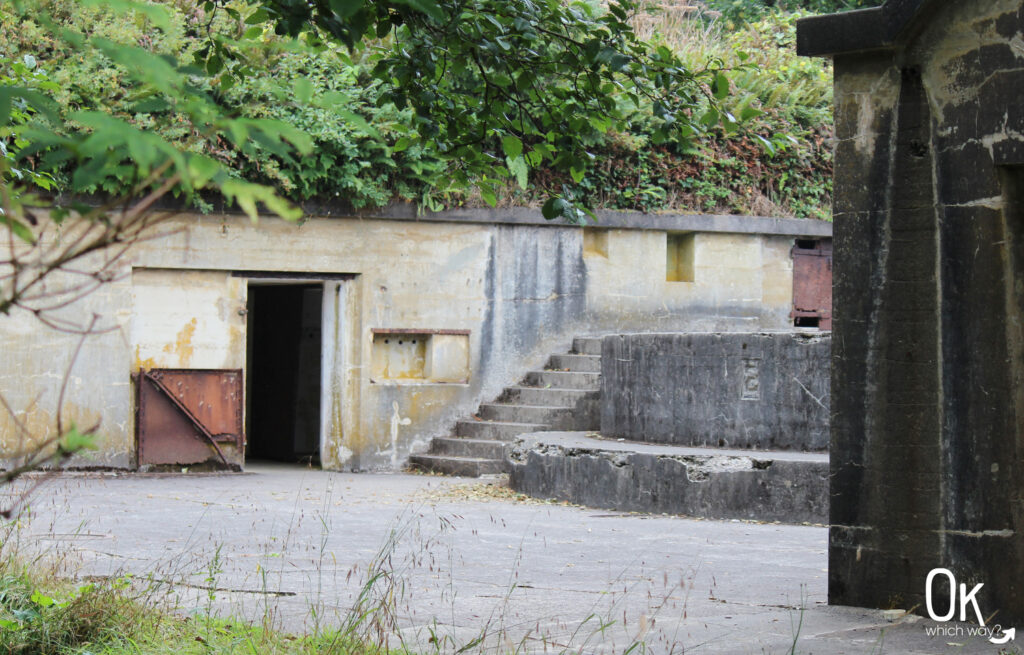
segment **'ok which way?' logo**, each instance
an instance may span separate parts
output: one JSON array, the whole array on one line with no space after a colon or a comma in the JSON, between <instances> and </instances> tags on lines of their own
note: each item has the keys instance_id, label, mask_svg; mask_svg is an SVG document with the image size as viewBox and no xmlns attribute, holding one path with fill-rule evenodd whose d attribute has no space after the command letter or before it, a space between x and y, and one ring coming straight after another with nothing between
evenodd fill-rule
<instances>
[{"instance_id":1,"label":"'ok which way?' logo","mask_svg":"<svg viewBox=\"0 0 1024 655\"><path fill-rule=\"evenodd\" d=\"M969 592L965 583L958 584L954 575L949 569L937 568L930 571L926 579L925 599L927 613L931 619L940 623L946 623L956 618L961 622L968 621L968 607L973 608L974 615L977 620L977 625L945 625L926 627L926 633L930 636L955 637L973 636L982 637L994 644L1004 644L1015 639L1015 628L1003 629L1001 625L987 626L977 600L977 594L984 587L983 583L976 584ZM943 576L948 580L949 590L949 601L947 614L940 615L936 612L933 591L938 576Z\"/></svg>"}]
</instances>

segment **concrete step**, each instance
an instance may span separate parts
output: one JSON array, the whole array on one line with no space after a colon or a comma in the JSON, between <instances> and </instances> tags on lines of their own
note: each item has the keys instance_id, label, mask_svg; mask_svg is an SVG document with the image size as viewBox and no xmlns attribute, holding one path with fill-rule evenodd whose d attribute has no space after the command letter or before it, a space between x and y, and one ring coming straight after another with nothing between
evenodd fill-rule
<instances>
[{"instance_id":1,"label":"concrete step","mask_svg":"<svg viewBox=\"0 0 1024 655\"><path fill-rule=\"evenodd\" d=\"M543 424L463 420L456 423L455 436L476 439L506 441L512 441L521 434L542 431L548 428Z\"/></svg>"},{"instance_id":2,"label":"concrete step","mask_svg":"<svg viewBox=\"0 0 1024 655\"><path fill-rule=\"evenodd\" d=\"M460 457L501 460L505 458L506 442L493 440L452 437L435 437L431 442L430 449L427 454Z\"/></svg>"},{"instance_id":3,"label":"concrete step","mask_svg":"<svg viewBox=\"0 0 1024 655\"><path fill-rule=\"evenodd\" d=\"M600 373L601 367L601 358L596 355L572 354L559 354L551 356L546 367L547 370L556 370L578 372L591 372Z\"/></svg>"},{"instance_id":4,"label":"concrete step","mask_svg":"<svg viewBox=\"0 0 1024 655\"><path fill-rule=\"evenodd\" d=\"M531 371L524 377L524 386L529 386L545 388L596 390L600 388L600 373L595 373L556 371Z\"/></svg>"},{"instance_id":5,"label":"concrete step","mask_svg":"<svg viewBox=\"0 0 1024 655\"><path fill-rule=\"evenodd\" d=\"M571 416L573 409L569 407L538 406L515 404L485 404L480 406L478 416L483 420L513 423L523 423L542 424L557 427Z\"/></svg>"},{"instance_id":6,"label":"concrete step","mask_svg":"<svg viewBox=\"0 0 1024 655\"><path fill-rule=\"evenodd\" d=\"M574 354L601 355L601 349L602 337L578 337L573 339L572 352Z\"/></svg>"},{"instance_id":7,"label":"concrete step","mask_svg":"<svg viewBox=\"0 0 1024 655\"><path fill-rule=\"evenodd\" d=\"M580 400L598 393L596 390L544 388L518 386L505 388L497 402L504 403L537 406L562 407L574 407Z\"/></svg>"},{"instance_id":8,"label":"concrete step","mask_svg":"<svg viewBox=\"0 0 1024 655\"><path fill-rule=\"evenodd\" d=\"M509 450L510 488L529 495L615 510L681 514L714 519L747 519L801 523L824 523L828 521L830 463L828 454L798 452L685 447L594 438L585 432L545 432L516 443Z\"/></svg>"},{"instance_id":9,"label":"concrete step","mask_svg":"<svg viewBox=\"0 0 1024 655\"><path fill-rule=\"evenodd\" d=\"M504 460L438 455L420 454L410 456L409 462L411 467L422 470L455 476L470 477L480 477L481 475L502 473L506 471L506 465Z\"/></svg>"}]
</instances>

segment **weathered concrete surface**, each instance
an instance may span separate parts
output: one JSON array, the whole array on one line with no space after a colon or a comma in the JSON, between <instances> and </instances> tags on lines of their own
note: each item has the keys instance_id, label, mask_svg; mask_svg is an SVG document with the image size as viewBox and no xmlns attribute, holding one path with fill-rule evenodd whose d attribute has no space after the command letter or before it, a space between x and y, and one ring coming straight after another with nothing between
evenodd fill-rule
<instances>
[{"instance_id":1,"label":"weathered concrete surface","mask_svg":"<svg viewBox=\"0 0 1024 655\"><path fill-rule=\"evenodd\" d=\"M969 3L899 0L866 14L822 18L799 25L809 52L835 53L836 150L833 386L830 597L833 602L879 607L897 601L925 608L924 579L936 567L950 568L963 585L985 584L977 597L981 611L1007 622L1024 622L1024 504L1020 503L1024 467L1024 176L1024 118L1020 92L1024 82L1024 8L1019 0L975 0ZM855 33L866 16L893 21L858 44L835 40L833 50L824 47L834 33Z\"/></svg>"},{"instance_id":2,"label":"weathered concrete surface","mask_svg":"<svg viewBox=\"0 0 1024 655\"><path fill-rule=\"evenodd\" d=\"M405 475L355 475L254 466L255 473L211 476L81 476L46 486L32 504L33 519L22 527L20 546L41 548L67 562L67 569L80 575L134 573L168 581L165 599L184 611L207 611L207 578L216 589L213 610L237 610L257 622L267 618L295 629L313 627L310 611L316 607L324 625L337 625L353 603L369 564L397 527L398 543L390 549L393 580L405 586L395 608L405 638L423 652L436 652L427 641L431 628L440 636L443 653L470 642L488 623L492 649L530 653L552 652L623 653L637 633L646 630L647 653L777 654L796 653L837 655L970 653L995 655L999 649L976 637L927 637L928 620L888 624L880 612L826 606L826 529L817 527L713 521L590 510L567 506L477 500L463 492L450 499L445 492L462 484L459 480ZM613 623L602 632L592 615Z\"/></svg>"},{"instance_id":3,"label":"weathered concrete surface","mask_svg":"<svg viewBox=\"0 0 1024 655\"><path fill-rule=\"evenodd\" d=\"M620 510L678 514L706 518L745 519L799 523L826 523L828 518L828 455L774 451L752 451L655 445L605 439L581 432L544 432L524 435L510 452L510 486L517 491L541 498L562 500L594 507Z\"/></svg>"},{"instance_id":4,"label":"weathered concrete surface","mask_svg":"<svg viewBox=\"0 0 1024 655\"><path fill-rule=\"evenodd\" d=\"M68 388L65 413L84 426L102 418L103 442L94 460L76 464L129 467L136 461L132 373L144 367L193 368L246 367L249 339L246 318L249 284L281 283L281 277L323 285L320 454L325 467L340 469L398 469L412 453L425 449L431 437L448 433L456 421L544 362L549 352L566 351L573 336L642 330L753 330L786 328L792 299L792 264L789 254L795 236L816 236L831 228L815 221L710 217L622 216L599 227L602 251L585 250L583 228L523 220L524 212L511 210L505 222L486 212L456 212L446 217L334 218L312 217L298 226L266 217L258 226L239 215L176 215L163 226L167 236L138 245L117 269L115 281L67 311L77 318L99 315L99 326L111 331L85 343ZM18 417L38 434L53 424L61 377L77 344L77 336L45 331L30 315L16 315L0 321L0 338L16 346L0 350L0 386ZM373 330L469 331L459 349L458 381L463 379L468 354L469 377L465 384L437 379L372 380ZM694 229L694 281L670 282L666 273L668 232ZM15 421L0 411L0 457L15 452Z\"/></svg>"},{"instance_id":5,"label":"weathered concrete surface","mask_svg":"<svg viewBox=\"0 0 1024 655\"><path fill-rule=\"evenodd\" d=\"M678 334L634 334L605 337L602 352L601 433L606 437L682 445L783 450L824 451L829 443L829 364L831 340L827 334L781 333Z\"/></svg>"}]
</instances>

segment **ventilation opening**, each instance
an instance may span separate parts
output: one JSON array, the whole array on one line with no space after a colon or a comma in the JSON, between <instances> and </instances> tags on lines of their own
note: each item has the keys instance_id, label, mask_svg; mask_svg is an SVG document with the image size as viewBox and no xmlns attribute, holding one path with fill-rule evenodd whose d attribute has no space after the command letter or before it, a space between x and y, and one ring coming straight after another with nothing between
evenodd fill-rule
<instances>
[{"instance_id":1,"label":"ventilation opening","mask_svg":"<svg viewBox=\"0 0 1024 655\"><path fill-rule=\"evenodd\" d=\"M248 296L247 410L246 414L247 458L319 464L320 425L322 316L323 286L319 284L250 284Z\"/></svg>"},{"instance_id":2,"label":"ventilation opening","mask_svg":"<svg viewBox=\"0 0 1024 655\"><path fill-rule=\"evenodd\" d=\"M820 317L798 317L800 316L794 318L794 327L815 328L819 328L821 320Z\"/></svg>"},{"instance_id":3,"label":"ventilation opening","mask_svg":"<svg viewBox=\"0 0 1024 655\"><path fill-rule=\"evenodd\" d=\"M673 282L693 282L695 278L695 239L693 233L667 233L666 238L666 281Z\"/></svg>"},{"instance_id":4,"label":"ventilation opening","mask_svg":"<svg viewBox=\"0 0 1024 655\"><path fill-rule=\"evenodd\" d=\"M817 249L819 245L819 241L811 239L796 239L795 244L796 248L800 249L811 250Z\"/></svg>"}]
</instances>

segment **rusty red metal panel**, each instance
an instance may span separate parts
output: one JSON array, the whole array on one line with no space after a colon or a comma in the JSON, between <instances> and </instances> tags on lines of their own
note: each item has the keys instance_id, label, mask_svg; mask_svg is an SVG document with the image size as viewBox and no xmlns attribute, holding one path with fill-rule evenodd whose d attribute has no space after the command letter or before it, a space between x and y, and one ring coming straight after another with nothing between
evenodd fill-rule
<instances>
[{"instance_id":1,"label":"rusty red metal panel","mask_svg":"<svg viewBox=\"0 0 1024 655\"><path fill-rule=\"evenodd\" d=\"M137 428L140 465L186 465L214 461L227 466L239 465L240 461L230 461L222 447L230 445L232 458L238 460L244 443L242 416L243 400L242 372L238 370L207 370L153 369L139 373L137 378L138 396L138 411Z\"/></svg>"},{"instance_id":2,"label":"rusty red metal panel","mask_svg":"<svg viewBox=\"0 0 1024 655\"><path fill-rule=\"evenodd\" d=\"M792 250L793 268L793 308L791 315L798 323L812 324L808 319L816 320L818 328L826 330L831 329L832 311L832 240L821 240L808 243L799 240Z\"/></svg>"}]
</instances>

